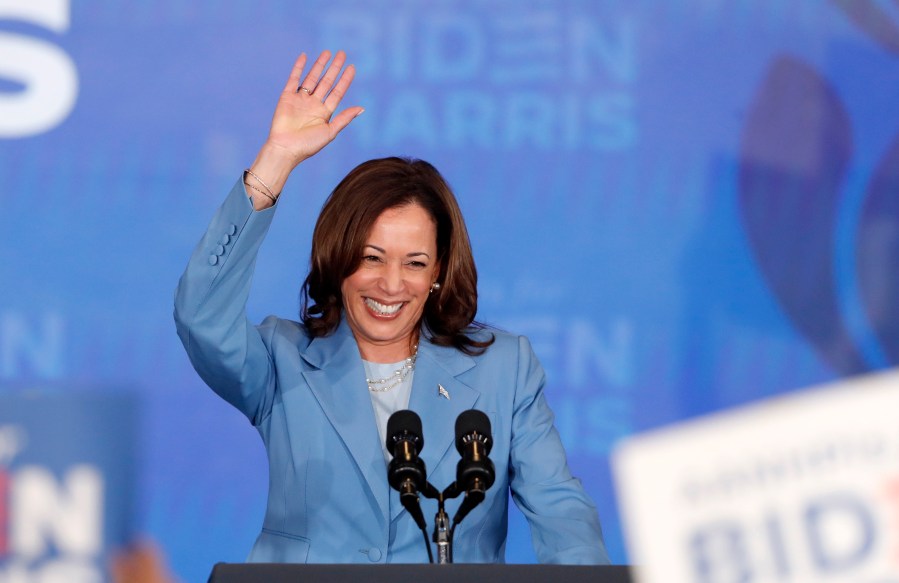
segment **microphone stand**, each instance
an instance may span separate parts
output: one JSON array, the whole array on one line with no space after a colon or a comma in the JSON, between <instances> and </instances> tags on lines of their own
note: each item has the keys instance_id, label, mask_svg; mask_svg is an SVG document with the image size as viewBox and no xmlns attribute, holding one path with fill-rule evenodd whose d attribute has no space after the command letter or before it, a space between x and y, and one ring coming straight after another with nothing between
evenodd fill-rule
<instances>
[{"instance_id":1,"label":"microphone stand","mask_svg":"<svg viewBox=\"0 0 899 583\"><path fill-rule=\"evenodd\" d=\"M454 561L452 551L454 524L451 528L449 518L445 510L445 500L458 497L462 493L455 481L441 493L428 482L422 493L426 498L436 499L438 503L438 509L435 519L435 525L433 539L437 546L437 564L450 564Z\"/></svg>"},{"instance_id":2,"label":"microphone stand","mask_svg":"<svg viewBox=\"0 0 899 583\"><path fill-rule=\"evenodd\" d=\"M453 536L455 528L470 511L485 499L485 492L493 483L492 475L493 467L491 463L488 467L490 473L486 479L477 475L471 480L470 489L466 492L466 487L460 487L458 480L450 484L443 492L439 492L430 482L426 482L421 494L427 498L438 500L438 511L435 517L435 524L433 539L437 546L437 564L449 564L453 562ZM455 498L464 493L466 494L451 523L445 509L445 500Z\"/></svg>"},{"instance_id":3,"label":"microphone stand","mask_svg":"<svg viewBox=\"0 0 899 583\"><path fill-rule=\"evenodd\" d=\"M447 564L452 563L452 541L451 532L449 529L449 520L444 507L444 498L442 492L438 500L438 511L435 520L435 526L433 539L437 546L437 564Z\"/></svg>"}]
</instances>

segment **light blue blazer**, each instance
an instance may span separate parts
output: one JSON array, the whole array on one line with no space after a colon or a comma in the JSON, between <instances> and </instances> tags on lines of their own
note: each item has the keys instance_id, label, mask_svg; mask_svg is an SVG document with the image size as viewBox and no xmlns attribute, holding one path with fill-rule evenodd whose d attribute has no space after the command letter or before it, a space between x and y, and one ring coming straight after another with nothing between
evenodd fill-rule
<instances>
[{"instance_id":1,"label":"light blue blazer","mask_svg":"<svg viewBox=\"0 0 899 583\"><path fill-rule=\"evenodd\" d=\"M385 461L359 350L345 320L331 336L312 339L300 323L269 316L259 327L246 320L245 307L257 254L276 208L255 213L239 180L196 248L176 291L175 316L178 333L197 372L216 393L242 411L260 432L269 458L269 495L263 527L248 558L252 562L343 563L412 563L428 561L422 535L387 482ZM526 338L495 331L496 341L483 355L473 357L421 339L409 407L421 416L425 443L421 456L427 464L428 479L440 491L454 481L459 456L454 446L454 424L459 413L472 407L486 412L491 419L494 443L490 456L496 466L496 480L485 500L455 529L454 562L504 562L509 491L529 522L536 556L542 563L608 563L596 510L577 479L570 475L562 445L543 394L544 374ZM437 501L422 499L424 513L431 528ZM459 504L459 498L446 504L451 518ZM442 385L449 399L437 392Z\"/></svg>"}]
</instances>

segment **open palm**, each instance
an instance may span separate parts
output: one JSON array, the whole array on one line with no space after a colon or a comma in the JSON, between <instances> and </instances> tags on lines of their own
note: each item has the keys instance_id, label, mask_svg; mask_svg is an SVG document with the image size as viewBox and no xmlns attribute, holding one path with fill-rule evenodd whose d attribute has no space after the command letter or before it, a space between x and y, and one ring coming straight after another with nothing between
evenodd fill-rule
<instances>
[{"instance_id":1,"label":"open palm","mask_svg":"<svg viewBox=\"0 0 899 583\"><path fill-rule=\"evenodd\" d=\"M356 106L347 108L335 115L336 110L355 76L355 68L351 65L341 72L346 59L345 53L341 50L335 55L333 61L328 65L331 55L330 51L323 51L306 76L301 78L307 59L305 53L299 56L279 99L273 118L268 140L270 144L282 149L298 163L316 153L333 140L364 108Z\"/></svg>"}]
</instances>

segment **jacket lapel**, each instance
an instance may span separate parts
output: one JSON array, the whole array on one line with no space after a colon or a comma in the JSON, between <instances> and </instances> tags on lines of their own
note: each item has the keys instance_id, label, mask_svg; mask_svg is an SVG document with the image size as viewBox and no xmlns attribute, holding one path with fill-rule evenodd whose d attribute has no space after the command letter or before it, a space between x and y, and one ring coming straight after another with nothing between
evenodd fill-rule
<instances>
[{"instance_id":1,"label":"jacket lapel","mask_svg":"<svg viewBox=\"0 0 899 583\"><path fill-rule=\"evenodd\" d=\"M320 370L304 372L304 377L328 419L342 440L367 484L373 498L379 507L384 517L389 515L389 496L385 463L370 397L365 388L365 374L356 342L346 324L343 320L334 335L314 339L302 356L310 364Z\"/></svg>"}]
</instances>

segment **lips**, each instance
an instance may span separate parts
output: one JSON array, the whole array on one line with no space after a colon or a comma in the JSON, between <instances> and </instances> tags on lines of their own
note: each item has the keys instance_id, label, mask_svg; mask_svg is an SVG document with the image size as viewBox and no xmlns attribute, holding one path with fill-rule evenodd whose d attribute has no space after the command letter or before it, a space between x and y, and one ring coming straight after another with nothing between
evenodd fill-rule
<instances>
[{"instance_id":1,"label":"lips","mask_svg":"<svg viewBox=\"0 0 899 583\"><path fill-rule=\"evenodd\" d=\"M371 312L372 312L377 316L387 318L395 316L403 307L407 302L401 302L393 304L385 304L377 301L371 298L364 298L364 302Z\"/></svg>"}]
</instances>

